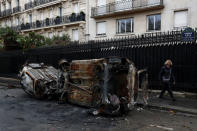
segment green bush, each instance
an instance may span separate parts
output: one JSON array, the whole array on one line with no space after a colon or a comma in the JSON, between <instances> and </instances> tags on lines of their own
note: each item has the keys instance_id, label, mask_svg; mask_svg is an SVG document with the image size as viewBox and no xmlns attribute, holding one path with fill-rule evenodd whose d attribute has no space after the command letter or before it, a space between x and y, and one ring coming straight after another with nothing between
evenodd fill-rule
<instances>
[{"instance_id":1,"label":"green bush","mask_svg":"<svg viewBox=\"0 0 197 131\"><path fill-rule=\"evenodd\" d=\"M60 37L61 36L55 36L52 38L53 44L60 45L67 45L70 41L70 36L68 34L64 34Z\"/></svg>"},{"instance_id":2,"label":"green bush","mask_svg":"<svg viewBox=\"0 0 197 131\"><path fill-rule=\"evenodd\" d=\"M10 28L9 27L3 28L1 26L0 31L0 48L5 48L6 50L21 49L25 50L33 48L48 46L55 45L65 45L69 43L70 42L70 38L68 34L64 34L62 37L56 36L55 36L51 39L43 36L39 34L37 34L33 32L31 32L27 35L22 35L16 32Z\"/></svg>"},{"instance_id":3,"label":"green bush","mask_svg":"<svg viewBox=\"0 0 197 131\"><path fill-rule=\"evenodd\" d=\"M0 27L0 38L3 43L5 49L8 50L20 49L20 45L16 40L19 35L19 34L11 29L12 28L6 27L4 28Z\"/></svg>"}]
</instances>

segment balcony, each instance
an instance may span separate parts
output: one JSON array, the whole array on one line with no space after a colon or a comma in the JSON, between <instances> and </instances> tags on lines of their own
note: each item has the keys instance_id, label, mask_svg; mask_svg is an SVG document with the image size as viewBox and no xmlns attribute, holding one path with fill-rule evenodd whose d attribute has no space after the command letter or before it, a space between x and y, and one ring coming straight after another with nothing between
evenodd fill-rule
<instances>
[{"instance_id":1,"label":"balcony","mask_svg":"<svg viewBox=\"0 0 197 131\"><path fill-rule=\"evenodd\" d=\"M12 9L8 9L1 12L1 17L4 17L11 16L12 12Z\"/></svg>"},{"instance_id":2,"label":"balcony","mask_svg":"<svg viewBox=\"0 0 197 131\"><path fill-rule=\"evenodd\" d=\"M146 11L151 10L160 9L164 8L163 1L164 0L124 0L126 1L115 2L100 6L94 7L91 10L91 17L94 18L100 18L114 16L125 14L129 13L129 14L133 13Z\"/></svg>"},{"instance_id":3,"label":"balcony","mask_svg":"<svg viewBox=\"0 0 197 131\"><path fill-rule=\"evenodd\" d=\"M25 6L25 10L31 9L32 8L41 6L47 4L54 2L57 2L55 1L59 2L61 1L55 0L35 0L32 2L26 3Z\"/></svg>"},{"instance_id":4,"label":"balcony","mask_svg":"<svg viewBox=\"0 0 197 131\"><path fill-rule=\"evenodd\" d=\"M13 8L13 13L16 13L21 12L21 7L19 6L17 6Z\"/></svg>"},{"instance_id":5,"label":"balcony","mask_svg":"<svg viewBox=\"0 0 197 131\"><path fill-rule=\"evenodd\" d=\"M29 2L25 4L25 10L26 10L30 9L34 7L34 3L33 2Z\"/></svg>"},{"instance_id":6,"label":"balcony","mask_svg":"<svg viewBox=\"0 0 197 131\"><path fill-rule=\"evenodd\" d=\"M59 26L67 24L71 24L72 23L81 21L85 21L85 14L83 13L79 13L81 14L75 14L64 16L58 16L55 18L47 18L44 20L38 20L35 22L23 24L21 24L21 28L20 29L24 31L24 30L28 30L27 31L32 29L34 30L39 29L52 27Z\"/></svg>"},{"instance_id":7,"label":"balcony","mask_svg":"<svg viewBox=\"0 0 197 131\"><path fill-rule=\"evenodd\" d=\"M11 30L12 29L17 32L18 32L22 29L21 28L18 24L18 26L11 26Z\"/></svg>"}]
</instances>

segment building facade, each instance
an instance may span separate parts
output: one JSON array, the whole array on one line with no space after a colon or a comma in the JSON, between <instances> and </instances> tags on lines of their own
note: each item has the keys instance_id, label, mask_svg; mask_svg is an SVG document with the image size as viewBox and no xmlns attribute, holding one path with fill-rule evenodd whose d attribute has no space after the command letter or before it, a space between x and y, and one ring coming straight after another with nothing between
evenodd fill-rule
<instances>
[{"instance_id":1,"label":"building facade","mask_svg":"<svg viewBox=\"0 0 197 131\"><path fill-rule=\"evenodd\" d=\"M70 35L72 40L84 40L85 28L85 20L86 4L86 0L1 0L1 5L0 3L1 11L0 18L1 26L9 26L13 28L13 29L22 33L23 34L30 33L28 32L33 32L38 33L51 38L55 35L59 35L60 36L64 34L65 33Z\"/></svg>"},{"instance_id":2,"label":"building facade","mask_svg":"<svg viewBox=\"0 0 197 131\"><path fill-rule=\"evenodd\" d=\"M100 39L105 37L110 38L126 36L135 35L154 32L177 30L184 29L185 27L189 27L196 28L197 26L197 0L95 0L92 3L90 23L91 31L89 29L90 39Z\"/></svg>"},{"instance_id":3,"label":"building facade","mask_svg":"<svg viewBox=\"0 0 197 131\"><path fill-rule=\"evenodd\" d=\"M197 28L197 0L0 0L0 7L1 11L0 16L0 20L1 26L9 26L18 31L25 34L32 31L43 35L48 37L52 37L55 35L69 34L72 40L78 40L82 41L89 40L127 36L131 36L135 35L160 31L180 30L186 27L190 27Z\"/></svg>"}]
</instances>

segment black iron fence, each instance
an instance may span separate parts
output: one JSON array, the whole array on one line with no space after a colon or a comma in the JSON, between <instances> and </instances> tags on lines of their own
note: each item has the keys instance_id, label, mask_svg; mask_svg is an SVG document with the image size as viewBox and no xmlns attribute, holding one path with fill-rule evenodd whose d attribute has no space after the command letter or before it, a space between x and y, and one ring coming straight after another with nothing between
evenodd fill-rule
<instances>
[{"instance_id":1,"label":"black iron fence","mask_svg":"<svg viewBox=\"0 0 197 131\"><path fill-rule=\"evenodd\" d=\"M94 17L102 15L106 15L118 12L126 11L130 10L141 9L148 8L156 6L163 6L163 0L123 0L125 1L121 1L109 3L108 4L95 7L93 7L91 12L91 16Z\"/></svg>"},{"instance_id":2,"label":"black iron fence","mask_svg":"<svg viewBox=\"0 0 197 131\"><path fill-rule=\"evenodd\" d=\"M85 21L85 15L82 11L81 13L77 14L74 13L70 15L62 16L58 16L55 18L47 18L44 20L38 20L35 22L23 24L21 24L21 28L19 29L24 30L26 30L38 28L50 26L65 24L79 21Z\"/></svg>"},{"instance_id":3,"label":"black iron fence","mask_svg":"<svg viewBox=\"0 0 197 131\"><path fill-rule=\"evenodd\" d=\"M174 90L197 92L197 43L196 39L189 40L183 39L182 35L182 31L173 31L169 32L163 32L146 34L138 36L132 37L128 37L116 39L100 40L96 41L80 42L72 42L66 46L59 46L44 48L33 49L25 52L21 51L4 52L0 53L0 60L2 64L0 66L0 74L16 74L27 59L28 60L34 62L43 62L52 65L56 67L58 62L62 57L70 61L78 59L91 59L107 57L112 56L117 56L130 58L136 65L138 69L148 68L149 74L150 88L160 89L160 84L158 79L158 75L162 65L166 59L171 59L173 62L173 70L176 80L176 84ZM197 30L194 31L197 33Z\"/></svg>"}]
</instances>

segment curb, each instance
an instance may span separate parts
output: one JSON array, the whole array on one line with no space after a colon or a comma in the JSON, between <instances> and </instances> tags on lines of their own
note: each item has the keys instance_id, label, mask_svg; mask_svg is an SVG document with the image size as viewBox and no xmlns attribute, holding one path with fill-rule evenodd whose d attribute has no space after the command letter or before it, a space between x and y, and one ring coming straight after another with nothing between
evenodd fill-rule
<instances>
[{"instance_id":1,"label":"curb","mask_svg":"<svg viewBox=\"0 0 197 131\"><path fill-rule=\"evenodd\" d=\"M19 88L21 87L20 82L18 79L12 78L0 77L0 86L14 87Z\"/></svg>"},{"instance_id":2,"label":"curb","mask_svg":"<svg viewBox=\"0 0 197 131\"><path fill-rule=\"evenodd\" d=\"M197 115L197 110L193 109L184 108L184 107L170 106L171 107L165 106L159 106L155 104L150 104L146 106L149 108L156 109L168 111L171 111L185 113L195 115Z\"/></svg>"},{"instance_id":3,"label":"curb","mask_svg":"<svg viewBox=\"0 0 197 131\"><path fill-rule=\"evenodd\" d=\"M190 98L197 99L197 93L194 93L182 92L173 91L173 95L176 97L186 98ZM148 91L150 95L150 93L152 93L158 95L160 94L161 90L150 90ZM140 92L142 92L142 89L139 89ZM169 95L168 92L167 95ZM164 93L164 95L165 95L165 94Z\"/></svg>"}]
</instances>

